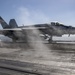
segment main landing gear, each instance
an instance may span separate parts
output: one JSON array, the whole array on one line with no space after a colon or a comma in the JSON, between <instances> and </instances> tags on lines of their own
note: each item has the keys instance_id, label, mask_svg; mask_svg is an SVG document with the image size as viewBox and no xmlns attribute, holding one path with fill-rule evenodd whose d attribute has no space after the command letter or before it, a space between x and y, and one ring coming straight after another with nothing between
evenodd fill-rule
<instances>
[{"instance_id":1,"label":"main landing gear","mask_svg":"<svg viewBox=\"0 0 75 75\"><path fill-rule=\"evenodd\" d=\"M52 36L50 36L48 40L49 43L53 43Z\"/></svg>"}]
</instances>

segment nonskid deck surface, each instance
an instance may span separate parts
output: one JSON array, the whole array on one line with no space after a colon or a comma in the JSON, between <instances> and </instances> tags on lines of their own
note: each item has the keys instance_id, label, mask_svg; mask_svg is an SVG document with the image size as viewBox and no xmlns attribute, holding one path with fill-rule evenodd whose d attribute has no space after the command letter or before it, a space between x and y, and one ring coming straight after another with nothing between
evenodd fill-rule
<instances>
[{"instance_id":1,"label":"nonskid deck surface","mask_svg":"<svg viewBox=\"0 0 75 75\"><path fill-rule=\"evenodd\" d=\"M28 62L24 64L28 65L26 64L31 63L36 66L28 66L28 70L27 68L28 71L32 70L38 72L38 73L42 73L42 75L74 75L75 73L75 63L74 65L75 61L75 44L63 43L59 43L47 44L47 43L43 45L47 47L45 48L44 49L42 45L40 48L37 48L40 46L37 44L35 45L38 46L38 47L35 48L31 47L25 43L11 43L13 42L8 43L0 42L0 59L1 59L0 61L5 60L3 59L8 60L6 59L11 60L23 62ZM36 64L38 65L35 65ZM43 65L40 65L41 64Z\"/></svg>"}]
</instances>

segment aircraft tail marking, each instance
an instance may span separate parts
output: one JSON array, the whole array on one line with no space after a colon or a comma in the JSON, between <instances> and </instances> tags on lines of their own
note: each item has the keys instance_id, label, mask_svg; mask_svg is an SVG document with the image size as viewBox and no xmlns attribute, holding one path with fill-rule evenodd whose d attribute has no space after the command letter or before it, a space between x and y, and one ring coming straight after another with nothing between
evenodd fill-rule
<instances>
[{"instance_id":1,"label":"aircraft tail marking","mask_svg":"<svg viewBox=\"0 0 75 75\"><path fill-rule=\"evenodd\" d=\"M0 22L3 29L8 28L9 28L9 25L5 22L1 16L0 17Z\"/></svg>"}]
</instances>

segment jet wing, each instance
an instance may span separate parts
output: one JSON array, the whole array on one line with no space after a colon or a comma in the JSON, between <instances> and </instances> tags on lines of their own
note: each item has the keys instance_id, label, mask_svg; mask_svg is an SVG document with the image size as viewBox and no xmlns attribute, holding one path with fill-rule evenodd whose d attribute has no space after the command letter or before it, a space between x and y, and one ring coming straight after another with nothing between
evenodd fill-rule
<instances>
[{"instance_id":1,"label":"jet wing","mask_svg":"<svg viewBox=\"0 0 75 75\"><path fill-rule=\"evenodd\" d=\"M40 29L46 29L46 27L28 27L24 28L16 28L4 29L0 29L0 34L3 34L4 32L17 31L29 30Z\"/></svg>"},{"instance_id":2,"label":"jet wing","mask_svg":"<svg viewBox=\"0 0 75 75\"><path fill-rule=\"evenodd\" d=\"M23 31L20 29L0 29L0 34L1 34L5 35L3 34L11 31Z\"/></svg>"},{"instance_id":3,"label":"jet wing","mask_svg":"<svg viewBox=\"0 0 75 75\"><path fill-rule=\"evenodd\" d=\"M25 28L16 28L4 29L0 29L0 31L18 31L27 30L31 29L29 30L40 29L46 29L46 27L29 27Z\"/></svg>"}]
</instances>

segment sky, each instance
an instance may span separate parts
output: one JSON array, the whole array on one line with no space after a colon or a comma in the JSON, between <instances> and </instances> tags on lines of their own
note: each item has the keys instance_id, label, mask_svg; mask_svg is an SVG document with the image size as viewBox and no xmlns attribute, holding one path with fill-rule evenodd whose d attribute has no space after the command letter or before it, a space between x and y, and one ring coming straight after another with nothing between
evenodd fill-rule
<instances>
[{"instance_id":1,"label":"sky","mask_svg":"<svg viewBox=\"0 0 75 75\"><path fill-rule=\"evenodd\" d=\"M17 22L17 24L21 26L22 25L29 25L43 23L57 22L62 23L66 25L70 25L75 26L75 0L0 0L0 16L2 16L4 20L5 20L8 24L10 19L15 18Z\"/></svg>"}]
</instances>

